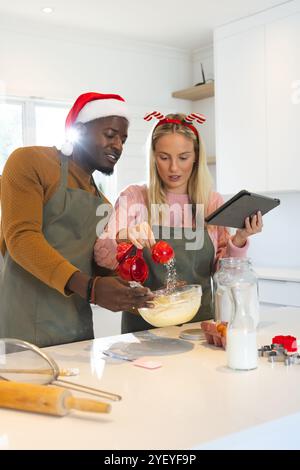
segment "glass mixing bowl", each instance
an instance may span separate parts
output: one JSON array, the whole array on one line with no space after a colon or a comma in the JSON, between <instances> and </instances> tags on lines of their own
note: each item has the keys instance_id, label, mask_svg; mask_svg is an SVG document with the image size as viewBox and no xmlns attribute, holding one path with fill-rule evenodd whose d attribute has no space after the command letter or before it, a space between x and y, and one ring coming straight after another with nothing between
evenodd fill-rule
<instances>
[{"instance_id":1,"label":"glass mixing bowl","mask_svg":"<svg viewBox=\"0 0 300 470\"><path fill-rule=\"evenodd\" d=\"M188 322L195 316L201 304L202 290L201 285L187 285L179 287L170 293L168 293L164 290L154 291L155 297L153 301L155 308L140 308L138 311L145 321L156 327L162 327L176 325Z\"/></svg>"}]
</instances>

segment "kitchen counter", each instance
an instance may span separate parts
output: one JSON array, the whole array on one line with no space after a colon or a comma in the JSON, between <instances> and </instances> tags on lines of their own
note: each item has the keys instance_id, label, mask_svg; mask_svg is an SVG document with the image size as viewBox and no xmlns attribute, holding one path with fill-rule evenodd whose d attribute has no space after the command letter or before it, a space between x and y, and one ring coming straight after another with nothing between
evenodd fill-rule
<instances>
[{"instance_id":1,"label":"kitchen counter","mask_svg":"<svg viewBox=\"0 0 300 470\"><path fill-rule=\"evenodd\" d=\"M58 346L46 349L61 367L79 367L80 375L69 379L74 381L120 394L124 398L119 402L112 402L112 412L106 416L74 411L66 417L55 417L5 409L0 410L0 449L179 449L224 448L300 448L299 428L300 424L300 365L285 366L281 363L271 364L264 358L259 358L259 367L252 371L231 371L226 366L226 356L224 350L209 345L203 340L191 342L183 341L160 341L161 337L178 339L179 330L197 327L198 323L152 330L144 336L144 341L140 342L135 335L129 334ZM300 309L289 307L262 307L258 338L258 345L269 344L274 334L292 334L300 338ZM149 344L145 339L154 334L156 354L150 358L161 363L162 367L151 370L135 366L129 361L107 357L101 352L116 343L128 343L128 353L149 356Z\"/></svg>"},{"instance_id":2,"label":"kitchen counter","mask_svg":"<svg viewBox=\"0 0 300 470\"><path fill-rule=\"evenodd\" d=\"M260 301L264 303L275 304L283 306L289 306L300 307L300 268L266 267L255 267L255 271L257 274L259 281L259 295Z\"/></svg>"}]
</instances>

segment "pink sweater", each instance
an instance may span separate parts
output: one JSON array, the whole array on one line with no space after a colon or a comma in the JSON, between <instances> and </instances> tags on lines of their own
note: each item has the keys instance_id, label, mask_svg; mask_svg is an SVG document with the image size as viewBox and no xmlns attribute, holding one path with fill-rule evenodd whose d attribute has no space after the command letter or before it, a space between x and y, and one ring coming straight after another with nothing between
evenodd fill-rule
<instances>
[{"instance_id":1,"label":"pink sweater","mask_svg":"<svg viewBox=\"0 0 300 470\"><path fill-rule=\"evenodd\" d=\"M119 230L127 226L139 224L147 220L147 185L129 185L120 195L116 203L115 208L108 225L106 229L98 239L95 245L94 252L95 260L98 265L111 269L117 268L116 255L116 250L117 244L115 238ZM216 270L218 265L218 259L226 257L245 257L249 245L249 241L241 248L235 246L232 242L228 229L224 227L211 227L208 232L213 244L215 251L214 269ZM171 214L171 226L182 226L182 212L185 204L189 203L188 195L184 194L167 193L167 203L178 209ZM208 209L208 214L214 211L223 204L223 197L218 193L214 192L211 197ZM189 217L185 222L185 226L190 226Z\"/></svg>"}]
</instances>

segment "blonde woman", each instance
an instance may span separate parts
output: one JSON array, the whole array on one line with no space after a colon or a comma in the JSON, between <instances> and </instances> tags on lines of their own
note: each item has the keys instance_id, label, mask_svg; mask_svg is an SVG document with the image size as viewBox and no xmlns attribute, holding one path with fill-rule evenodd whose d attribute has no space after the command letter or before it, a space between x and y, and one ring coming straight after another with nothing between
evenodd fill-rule
<instances>
[{"instance_id":1,"label":"blonde woman","mask_svg":"<svg viewBox=\"0 0 300 470\"><path fill-rule=\"evenodd\" d=\"M158 122L152 133L150 155L150 175L148 185L131 185L122 192L115 206L115 210L106 232L95 244L95 259L98 264L112 269L116 267L115 255L117 243L126 240L130 241L138 248L143 248L145 258L150 268L150 273L145 285L153 290L163 287L166 280L166 267L154 263L151 258L150 248L154 245L157 239L164 239L173 246L175 252L176 268L178 279L183 280L190 284L201 284L203 293L201 306L193 321L201 321L213 317L211 282L212 276L217 268L218 260L223 257L242 257L246 255L248 244L248 237L262 230L262 218L260 213L245 221L245 228L231 236L225 227L204 226L204 217L218 208L223 202L221 195L212 191L212 180L207 165L204 145L201 136L196 127L185 114L169 114ZM144 330L152 327L139 316L128 312L122 312L122 333Z\"/></svg>"}]
</instances>

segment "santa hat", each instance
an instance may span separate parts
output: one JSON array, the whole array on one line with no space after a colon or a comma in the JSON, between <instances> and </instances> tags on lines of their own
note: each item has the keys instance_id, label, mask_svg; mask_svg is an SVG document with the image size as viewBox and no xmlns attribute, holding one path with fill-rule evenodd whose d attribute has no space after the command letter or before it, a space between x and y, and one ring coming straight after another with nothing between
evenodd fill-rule
<instances>
[{"instance_id":1,"label":"santa hat","mask_svg":"<svg viewBox=\"0 0 300 470\"><path fill-rule=\"evenodd\" d=\"M65 128L68 133L74 124L78 122L86 123L96 119L111 116L125 117L129 122L129 113L125 101L121 96L114 94L104 94L92 92L86 93L79 96L70 110L66 119ZM62 145L61 152L69 157L73 151L73 145L71 141L67 141Z\"/></svg>"}]
</instances>

